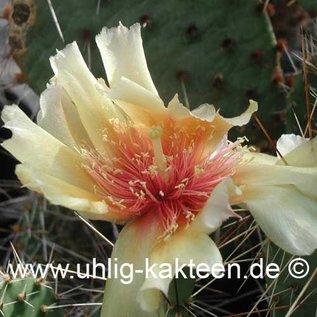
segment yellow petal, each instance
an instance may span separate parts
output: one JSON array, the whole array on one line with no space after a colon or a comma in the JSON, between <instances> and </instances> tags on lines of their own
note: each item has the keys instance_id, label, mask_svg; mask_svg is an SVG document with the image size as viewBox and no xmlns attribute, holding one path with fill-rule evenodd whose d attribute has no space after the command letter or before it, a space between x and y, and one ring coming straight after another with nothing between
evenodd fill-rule
<instances>
[{"instance_id":1,"label":"yellow petal","mask_svg":"<svg viewBox=\"0 0 317 317\"><path fill-rule=\"evenodd\" d=\"M234 185L231 179L226 179L219 184L218 184L212 192L211 195L203 208L196 217L190 226L194 230L208 234L210 234L220 227L223 221L224 221L230 217L238 217L232 210L229 200L229 192L236 192L237 189Z\"/></svg>"},{"instance_id":2,"label":"yellow petal","mask_svg":"<svg viewBox=\"0 0 317 317\"><path fill-rule=\"evenodd\" d=\"M279 160L277 157L262 153L254 152L245 152L244 155L244 160L247 162L251 162L252 164L256 164L273 165L277 164ZM285 165L284 162L283 165Z\"/></svg>"},{"instance_id":3,"label":"yellow petal","mask_svg":"<svg viewBox=\"0 0 317 317\"><path fill-rule=\"evenodd\" d=\"M105 153L106 151L102 137L108 121L110 119L119 117L120 114L110 100L106 98L102 93L103 89L101 86L89 70L82 56L76 43L74 42L66 46L63 50L58 52L55 56L50 58L51 65L55 75L57 84L61 85L66 91L75 105L81 121L87 132L91 141L97 150L101 153Z\"/></svg>"},{"instance_id":4,"label":"yellow petal","mask_svg":"<svg viewBox=\"0 0 317 317\"><path fill-rule=\"evenodd\" d=\"M219 115L215 110L214 105L204 104L193 110L192 113L194 115L198 118L202 120L210 122L214 122L216 120L223 121L225 121L221 123L225 126L226 126L227 130L234 126L242 126L248 123L251 118L252 114L258 110L258 106L256 102L250 99L250 103L248 108L245 112L238 116L233 118L225 118Z\"/></svg>"},{"instance_id":5,"label":"yellow petal","mask_svg":"<svg viewBox=\"0 0 317 317\"><path fill-rule=\"evenodd\" d=\"M187 119L187 118L191 117L191 113L189 109L187 108L179 101L178 94L175 94L173 98L169 103L167 107L169 113L171 117L177 120Z\"/></svg>"},{"instance_id":6,"label":"yellow petal","mask_svg":"<svg viewBox=\"0 0 317 317\"><path fill-rule=\"evenodd\" d=\"M31 167L26 164L18 164L16 168L16 173L22 184L34 191L44 194L47 199L53 204L59 205L79 212L86 218L97 220L103 220L121 223L124 218L122 214L109 209L105 202L102 200L94 193L68 183L53 176L45 174L41 171L37 170L36 167Z\"/></svg>"},{"instance_id":7,"label":"yellow petal","mask_svg":"<svg viewBox=\"0 0 317 317\"><path fill-rule=\"evenodd\" d=\"M116 263L120 268L124 264L133 265L133 270L140 270L144 271L145 267L145 258L147 258L157 239L158 235L158 228L156 219L149 213L143 217L137 219L133 222L126 225L120 233L119 237L114 246L111 258L112 260L112 274ZM135 316L142 317L159 317L158 312L147 312L142 309L136 299L137 293L144 282L145 277L143 273L132 273L131 278L133 278L130 284L125 284L118 278L108 278L106 285L103 304L102 308L101 317ZM127 278L122 281L128 281L129 268L127 266L125 272Z\"/></svg>"},{"instance_id":8,"label":"yellow petal","mask_svg":"<svg viewBox=\"0 0 317 317\"><path fill-rule=\"evenodd\" d=\"M188 132L192 131L194 135L196 130L203 127L205 132L205 143L206 141L205 149L210 152L220 144L224 138L227 131L223 130L225 134L216 135L218 129L222 128L213 122L214 118L215 110L213 106L207 105L202 105L198 108L192 111L186 108L179 100L177 93L169 103L167 109L169 115L174 121L174 123L180 127L186 127ZM206 107L212 107L213 110L207 111L213 114L207 120L205 115L203 115Z\"/></svg>"},{"instance_id":9,"label":"yellow petal","mask_svg":"<svg viewBox=\"0 0 317 317\"><path fill-rule=\"evenodd\" d=\"M206 104L202 104L191 112L194 116L204 121L212 122L215 119L216 113L215 107L212 105Z\"/></svg>"},{"instance_id":10,"label":"yellow petal","mask_svg":"<svg viewBox=\"0 0 317 317\"><path fill-rule=\"evenodd\" d=\"M253 113L258 109L257 107L257 103L251 100L250 99L250 104L247 110L239 116L232 118L225 118L220 115L217 112L212 122L216 128L215 129L213 136L213 138L217 140L221 140L224 136L226 136L228 132L232 127L237 126L242 126L248 123Z\"/></svg>"},{"instance_id":11,"label":"yellow petal","mask_svg":"<svg viewBox=\"0 0 317 317\"><path fill-rule=\"evenodd\" d=\"M204 124L209 123L214 129L212 135L209 139L205 147L216 149L223 141L227 136L228 131L234 126L241 126L246 124L250 119L253 113L258 110L256 101L250 100L250 104L247 110L239 116L232 118L225 118L220 115L215 109L213 105L205 104L202 105L190 112L179 102L177 96L175 96L170 103L168 109L171 115L181 121L185 123L188 118L197 119L197 125L201 123L202 120Z\"/></svg>"},{"instance_id":12,"label":"yellow petal","mask_svg":"<svg viewBox=\"0 0 317 317\"><path fill-rule=\"evenodd\" d=\"M156 265L152 268L155 275L150 275L145 281L138 295L138 300L142 308L147 311L157 310L161 302L161 297L160 292L163 292L167 297L170 282L172 281L172 278L159 278L161 270L160 265L169 265L173 274L175 274L175 269L177 269L184 264L187 265L197 265L201 264L208 265L211 274L213 265L217 263L222 263L222 257L217 247L207 234L188 228L187 230L178 231L165 241L156 246L150 255L150 265Z\"/></svg>"},{"instance_id":13,"label":"yellow petal","mask_svg":"<svg viewBox=\"0 0 317 317\"><path fill-rule=\"evenodd\" d=\"M303 167L317 167L317 137L315 137L315 138L302 143L296 147L291 151L284 156L284 158L286 161L288 165ZM284 164L282 160L280 160L279 164L282 165Z\"/></svg>"},{"instance_id":14,"label":"yellow petal","mask_svg":"<svg viewBox=\"0 0 317 317\"><path fill-rule=\"evenodd\" d=\"M95 38L106 70L108 80L111 88L115 86L121 77L125 77L143 87L154 95L159 96L149 73L146 61L142 44L141 31L140 25L138 23L133 25L128 29L120 23L118 27L110 28L103 28L100 34Z\"/></svg>"},{"instance_id":15,"label":"yellow petal","mask_svg":"<svg viewBox=\"0 0 317 317\"><path fill-rule=\"evenodd\" d=\"M244 192L244 201L257 222L268 237L277 245L291 254L300 255L307 255L312 253L317 247L317 201L310 198L304 195L295 188L291 186L255 186L247 188Z\"/></svg>"},{"instance_id":16,"label":"yellow petal","mask_svg":"<svg viewBox=\"0 0 317 317\"><path fill-rule=\"evenodd\" d=\"M317 167L313 168L305 168L290 166L280 166L276 165L270 166L264 165L248 164L248 165L241 167L233 177L234 181L237 186L245 186L247 187L256 185L257 186L284 185L290 185L295 186L298 190L302 192L306 195L312 197L317 197Z\"/></svg>"},{"instance_id":17,"label":"yellow petal","mask_svg":"<svg viewBox=\"0 0 317 317\"><path fill-rule=\"evenodd\" d=\"M123 77L107 92L105 92L106 96L111 99L136 123L142 123L146 125L154 125L156 121L166 114L166 109L162 100L151 92L140 85L134 82L127 78Z\"/></svg>"},{"instance_id":18,"label":"yellow petal","mask_svg":"<svg viewBox=\"0 0 317 317\"><path fill-rule=\"evenodd\" d=\"M231 202L238 204L245 204L268 237L276 244L288 252L299 255L304 255L312 253L317 246L317 235L316 231L317 219L317 178L316 139L309 141L299 142L302 144L291 147L294 148L284 155L287 165L280 159L272 158L254 153L248 153L248 158L253 156L255 159L248 162L243 166L237 169L236 173L233 177L235 184L240 187L243 195L231 197Z\"/></svg>"},{"instance_id":19,"label":"yellow petal","mask_svg":"<svg viewBox=\"0 0 317 317\"><path fill-rule=\"evenodd\" d=\"M293 150L295 149L303 143L304 143L308 140L301 136L293 134L283 134L278 140L276 144L276 147L279 152L283 157Z\"/></svg>"},{"instance_id":20,"label":"yellow petal","mask_svg":"<svg viewBox=\"0 0 317 317\"><path fill-rule=\"evenodd\" d=\"M233 118L226 118L225 120L232 126L242 126L246 124L250 121L252 114L258 110L258 105L256 101L250 100L249 102L249 106L247 110L245 112L238 116Z\"/></svg>"},{"instance_id":21,"label":"yellow petal","mask_svg":"<svg viewBox=\"0 0 317 317\"><path fill-rule=\"evenodd\" d=\"M2 118L5 123L5 127L11 130L13 134L12 138L2 143L2 146L18 159L20 162L29 164L31 166L35 166L38 170L70 183L83 189L90 190L94 187L90 178L81 166L81 159L78 153L66 146L44 130L31 121L16 105L3 107Z\"/></svg>"},{"instance_id":22,"label":"yellow petal","mask_svg":"<svg viewBox=\"0 0 317 317\"><path fill-rule=\"evenodd\" d=\"M87 217L94 219L99 219L120 222L122 221L122 215L108 209L105 203L94 192L94 184L91 178L82 167L82 163L81 158L78 153L56 139L51 135L31 121L18 107L13 105L5 107L2 113L2 118L5 123L5 127L11 129L13 134L12 138L3 142L2 146L23 163L17 166L16 172L22 184L38 192L42 193L53 203L77 210Z\"/></svg>"},{"instance_id":23,"label":"yellow petal","mask_svg":"<svg viewBox=\"0 0 317 317\"><path fill-rule=\"evenodd\" d=\"M47 89L41 94L40 101L40 110L37 117L37 121L38 125L69 147L79 147L84 142L90 144L90 140L85 129L80 120L78 112L71 100L61 85L49 85Z\"/></svg>"}]
</instances>

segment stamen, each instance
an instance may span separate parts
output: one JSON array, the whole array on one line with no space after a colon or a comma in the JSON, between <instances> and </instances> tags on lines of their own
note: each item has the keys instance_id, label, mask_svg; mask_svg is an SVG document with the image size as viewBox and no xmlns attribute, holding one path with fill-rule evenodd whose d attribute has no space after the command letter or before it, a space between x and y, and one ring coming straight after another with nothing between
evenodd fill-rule
<instances>
[{"instance_id":1,"label":"stamen","mask_svg":"<svg viewBox=\"0 0 317 317\"><path fill-rule=\"evenodd\" d=\"M116 212L120 213L125 221L149 212L157 213L160 219L162 232L160 238L167 241L180 228L186 229L192 222L211 196L214 188L224 179L233 175L237 164L242 164L241 153L249 149L242 147L243 139L239 139L233 143L226 141L217 149L209 152L205 144L208 138L202 128L198 127L194 130L165 124L164 129L160 126L155 126L148 130L148 135L144 135L144 131L132 126L117 126L118 122L112 120L115 132L108 137L106 145L110 150L110 154L102 155L85 143L80 150L83 160L82 166L93 179L95 184L92 190Z\"/></svg>"},{"instance_id":2,"label":"stamen","mask_svg":"<svg viewBox=\"0 0 317 317\"><path fill-rule=\"evenodd\" d=\"M204 171L204 169L199 167L197 164L194 168L194 171L195 177L199 177Z\"/></svg>"},{"instance_id":3,"label":"stamen","mask_svg":"<svg viewBox=\"0 0 317 317\"><path fill-rule=\"evenodd\" d=\"M188 210L185 210L184 213L185 219L187 220L186 229L188 228L190 224L195 218L195 214Z\"/></svg>"}]
</instances>

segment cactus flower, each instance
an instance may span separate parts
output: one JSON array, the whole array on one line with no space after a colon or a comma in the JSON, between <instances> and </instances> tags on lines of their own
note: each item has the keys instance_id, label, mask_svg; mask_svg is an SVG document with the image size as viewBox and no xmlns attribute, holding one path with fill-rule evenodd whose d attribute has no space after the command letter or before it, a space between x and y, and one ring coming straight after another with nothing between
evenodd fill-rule
<instances>
[{"instance_id":1,"label":"cactus flower","mask_svg":"<svg viewBox=\"0 0 317 317\"><path fill-rule=\"evenodd\" d=\"M177 95L165 106L158 94L148 70L142 45L139 23L129 29L120 24L117 28L104 28L96 38L107 76L107 81L95 78L86 65L76 43L69 44L50 59L54 75L40 99L41 108L35 125L17 106L6 106L1 114L6 126L14 135L2 145L21 162L15 171L24 186L43 194L53 203L77 210L86 218L125 224L114 247L112 258L117 260L117 264L131 263L140 273L135 273L132 284L124 284L118 279L112 278L107 281L102 316L157 316L163 294L167 295L171 278L145 278L143 272L146 258L150 264L170 263L172 267L176 257L181 264L194 263L205 263L211 266L222 261L219 250L209 236L228 217L237 216L231 208L232 204L247 206L267 235L277 244L286 250L298 254L311 253L316 247L316 216L317 196L313 189L316 185L316 140L295 142L289 152L285 154L286 166L280 158L251 152L242 145L243 140L231 142L226 138L230 127L246 125L258 105L251 100L248 110L240 116L229 119L224 118L210 105L205 104L191 112L179 102ZM281 143L287 144L291 137L283 136Z\"/></svg>"}]
</instances>

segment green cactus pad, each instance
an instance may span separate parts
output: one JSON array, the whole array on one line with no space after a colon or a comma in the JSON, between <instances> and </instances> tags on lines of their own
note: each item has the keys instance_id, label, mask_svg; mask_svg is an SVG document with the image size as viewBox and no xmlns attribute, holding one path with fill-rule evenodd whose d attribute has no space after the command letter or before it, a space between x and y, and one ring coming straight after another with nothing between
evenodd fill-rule
<instances>
[{"instance_id":1,"label":"green cactus pad","mask_svg":"<svg viewBox=\"0 0 317 317\"><path fill-rule=\"evenodd\" d=\"M57 305L57 300L51 287L43 281L33 279L35 278L12 279L8 278L0 283L0 315L7 317L42 317L46 316L59 317L63 317L65 312L60 308L52 308Z\"/></svg>"}]
</instances>

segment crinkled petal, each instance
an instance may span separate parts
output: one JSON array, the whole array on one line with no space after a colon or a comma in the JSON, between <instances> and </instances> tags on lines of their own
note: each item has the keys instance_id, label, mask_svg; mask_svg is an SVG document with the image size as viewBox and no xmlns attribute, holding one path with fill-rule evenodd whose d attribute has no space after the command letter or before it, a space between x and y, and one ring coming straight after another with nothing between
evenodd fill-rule
<instances>
[{"instance_id":1,"label":"crinkled petal","mask_svg":"<svg viewBox=\"0 0 317 317\"><path fill-rule=\"evenodd\" d=\"M203 104L198 107L194 109L191 113L196 117L202 120L206 121L211 122L215 119L216 113L215 107L213 105L207 104Z\"/></svg>"},{"instance_id":2,"label":"crinkled petal","mask_svg":"<svg viewBox=\"0 0 317 317\"><path fill-rule=\"evenodd\" d=\"M230 205L230 197L229 193L234 192L239 196L240 192L237 187L233 184L232 180L228 178L223 181L213 190L211 195L203 208L199 213L194 220L191 225L192 229L198 231L210 234L220 227L223 221L227 220L230 217L238 217L237 213L234 213Z\"/></svg>"},{"instance_id":3,"label":"crinkled petal","mask_svg":"<svg viewBox=\"0 0 317 317\"><path fill-rule=\"evenodd\" d=\"M216 131L219 129L226 131L220 126L216 126L213 122L203 119L195 111L191 111L184 106L179 100L177 93L169 103L167 109L170 118L174 120L175 125L182 127L186 127L188 133L192 133L195 134L199 128L204 128L204 141L200 141L206 151L211 152L220 146L224 139L226 135L220 133L216 135ZM201 108L205 107L202 104ZM219 122L221 126L222 122Z\"/></svg>"},{"instance_id":4,"label":"crinkled petal","mask_svg":"<svg viewBox=\"0 0 317 317\"><path fill-rule=\"evenodd\" d=\"M258 110L256 101L250 100L250 104L248 108L244 113L239 116L232 118L226 118L222 117L219 113L215 111L214 107L211 105L205 104L192 111L192 113L195 117L201 119L199 120L210 122L210 124L214 126L214 131L210 140L209 144L214 147L218 145L227 135L228 131L234 126L242 126L246 124L250 119L253 113Z\"/></svg>"},{"instance_id":5,"label":"crinkled petal","mask_svg":"<svg viewBox=\"0 0 317 317\"><path fill-rule=\"evenodd\" d=\"M278 140L276 144L276 147L278 151L283 157L303 143L307 141L307 139L306 139L301 136L293 134L283 134Z\"/></svg>"},{"instance_id":6,"label":"crinkled petal","mask_svg":"<svg viewBox=\"0 0 317 317\"><path fill-rule=\"evenodd\" d=\"M206 130L206 149L210 150L213 149L215 150L226 140L228 132L234 125L241 126L247 123L250 119L252 115L257 109L257 103L251 100L248 109L241 115L237 117L229 119L222 117L215 109L213 105L203 104L192 111L189 111L179 100L176 94L169 104L167 108L170 116L181 124L188 127L193 126L197 127L201 125L210 129L210 135Z\"/></svg>"},{"instance_id":7,"label":"crinkled petal","mask_svg":"<svg viewBox=\"0 0 317 317\"><path fill-rule=\"evenodd\" d=\"M104 220L118 222L122 221L120 214L109 211L106 203L93 193L75 186L53 176L45 174L41 171L37 171L36 167L31 167L26 164L18 164L16 168L16 173L19 179L25 186L34 191L42 193L53 204L60 205L79 212L87 218L97 220Z\"/></svg>"},{"instance_id":8,"label":"crinkled petal","mask_svg":"<svg viewBox=\"0 0 317 317\"><path fill-rule=\"evenodd\" d=\"M203 121L206 121L212 123L224 134L233 126L242 126L248 123L253 113L258 110L258 106L255 101L251 100L249 106L247 110L239 116L232 118L225 118L220 115L216 111L214 106L209 104L203 104L191 111L190 111L181 103L180 103L177 94L171 101L168 106L171 115L179 119L184 119L193 116Z\"/></svg>"},{"instance_id":9,"label":"crinkled petal","mask_svg":"<svg viewBox=\"0 0 317 317\"><path fill-rule=\"evenodd\" d=\"M215 127L215 129L213 135L213 139L216 140L221 140L225 137L226 137L228 132L232 127L237 126L242 126L248 123L252 115L256 110L257 112L257 103L253 101L250 101L250 104L247 110L239 116L232 118L225 118L223 117L218 113L215 114L213 119L211 122ZM211 116L211 114L208 115Z\"/></svg>"},{"instance_id":10,"label":"crinkled petal","mask_svg":"<svg viewBox=\"0 0 317 317\"><path fill-rule=\"evenodd\" d=\"M122 265L126 265L126 270L124 271L128 276L129 268L133 267L134 272L132 271L130 276L131 280L130 283L121 283L125 280L128 282L129 276L125 279L120 280L121 276L115 279L113 275L110 279L108 269L108 278L106 285L103 304L102 308L101 317L135 316L142 317L157 317L158 313L154 311L150 312L144 311L141 307L136 298L137 291L141 288L145 278L144 272L145 266L145 259L149 257L150 251L157 240L159 234L158 231L157 221L150 212L143 217L137 219L133 222L126 225L120 233L119 237L114 246L111 258L112 258L111 274L114 274L114 265L120 268ZM134 273L136 270L143 270L138 273Z\"/></svg>"},{"instance_id":11,"label":"crinkled petal","mask_svg":"<svg viewBox=\"0 0 317 317\"><path fill-rule=\"evenodd\" d=\"M258 106L256 102L250 99L250 103L248 108L245 112L238 116L233 118L225 118L219 115L215 110L214 105L204 104L193 110L191 113L198 118L205 121L211 122L223 120L223 125L225 125L228 131L231 127L236 126L242 126L246 124L250 121L252 114L258 110Z\"/></svg>"},{"instance_id":12,"label":"crinkled petal","mask_svg":"<svg viewBox=\"0 0 317 317\"><path fill-rule=\"evenodd\" d=\"M31 166L36 166L36 168L44 173L68 182L83 189L91 190L93 186L91 179L81 166L82 162L80 156L75 150L71 149L59 141L47 132L38 126L29 119L17 105L3 107L2 118L5 123L5 127L11 130L13 134L11 138L2 143L2 146L18 159L21 163L26 163Z\"/></svg>"},{"instance_id":13,"label":"crinkled petal","mask_svg":"<svg viewBox=\"0 0 317 317\"><path fill-rule=\"evenodd\" d=\"M119 27L109 28L103 28L100 34L96 36L96 40L106 71L108 80L111 88L115 86L122 77L125 77L143 87L154 95L158 96L157 92L148 69L142 44L141 31L140 24L137 23L128 28L119 23Z\"/></svg>"},{"instance_id":14,"label":"crinkled petal","mask_svg":"<svg viewBox=\"0 0 317 317\"><path fill-rule=\"evenodd\" d=\"M302 167L317 167L317 137L315 137L315 138L302 143L289 152L284 156L284 158L288 165ZM284 165L284 163L281 159L279 162L280 165Z\"/></svg>"},{"instance_id":15,"label":"crinkled petal","mask_svg":"<svg viewBox=\"0 0 317 317\"><path fill-rule=\"evenodd\" d=\"M241 188L242 196L231 196L231 203L246 205L263 230L272 241L285 250L291 253L299 255L304 255L312 253L317 245L317 235L316 231L317 219L317 175L316 152L316 139L309 141L305 141L285 155L286 165L282 160L266 159L270 156L261 156L261 159L256 159L260 155L255 153L247 155L256 157L241 167L239 167L233 178L234 183Z\"/></svg>"},{"instance_id":16,"label":"crinkled petal","mask_svg":"<svg viewBox=\"0 0 317 317\"><path fill-rule=\"evenodd\" d=\"M69 147L79 147L84 141L85 145L91 143L85 129L80 120L78 112L71 100L61 85L49 85L47 89L41 94L40 103L41 108L38 114L37 119L38 125Z\"/></svg>"},{"instance_id":17,"label":"crinkled petal","mask_svg":"<svg viewBox=\"0 0 317 317\"><path fill-rule=\"evenodd\" d=\"M97 150L101 153L105 153L106 151L102 136L107 126L107 122L111 119L119 117L120 115L113 103L103 95L104 88L102 86L95 78L89 70L75 41L65 47L62 51L58 51L56 55L50 58L51 65L55 75L56 82L64 88L74 103L78 112L81 121L91 141Z\"/></svg>"},{"instance_id":18,"label":"crinkled petal","mask_svg":"<svg viewBox=\"0 0 317 317\"><path fill-rule=\"evenodd\" d=\"M237 186L259 186L282 185L291 185L296 187L301 192L311 197L317 198L317 167L305 168L300 167L272 165L272 166L252 164L248 164L240 168L233 177L234 181Z\"/></svg>"},{"instance_id":19,"label":"crinkled petal","mask_svg":"<svg viewBox=\"0 0 317 317\"><path fill-rule=\"evenodd\" d=\"M177 120L187 119L187 118L191 117L191 113L189 109L187 108L179 101L178 94L175 94L173 98L168 104L167 108L171 117Z\"/></svg>"},{"instance_id":20,"label":"crinkled petal","mask_svg":"<svg viewBox=\"0 0 317 317\"><path fill-rule=\"evenodd\" d=\"M176 269L183 265L187 265L191 264L198 265L202 263L210 268L210 274L212 271L212 267L217 263L222 263L222 257L215 243L209 238L207 234L189 228L186 230L176 231L168 240L163 242L156 247L150 255L150 265L156 264L153 268L154 276L150 275L145 281L138 294L138 300L142 308L147 311L151 311L155 310L159 307L161 300L161 291L167 296L170 283L173 280L171 279L168 272L166 278L160 278L161 270L160 265L163 264L166 268L166 264L169 265L171 273L174 275Z\"/></svg>"},{"instance_id":21,"label":"crinkled petal","mask_svg":"<svg viewBox=\"0 0 317 317\"><path fill-rule=\"evenodd\" d=\"M109 91L105 92L106 97L111 99L136 123L142 123L146 125L151 125L155 124L155 122L160 120L162 116L166 116L166 109L162 100L158 97L143 87L127 78L122 77Z\"/></svg>"},{"instance_id":22,"label":"crinkled petal","mask_svg":"<svg viewBox=\"0 0 317 317\"><path fill-rule=\"evenodd\" d=\"M2 113L2 118L5 123L5 127L11 130L13 134L12 138L2 143L2 146L23 163L17 166L16 173L22 184L33 190L44 194L52 203L56 204L79 211L85 216L92 219L99 219L117 222L122 222L122 216L115 211L109 210L105 202L96 195L94 191L94 184L91 178L82 167L82 161L80 155L76 151L71 149L31 121L16 105L5 107Z\"/></svg>"},{"instance_id":23,"label":"crinkled petal","mask_svg":"<svg viewBox=\"0 0 317 317\"><path fill-rule=\"evenodd\" d=\"M317 247L317 200L304 195L292 186L254 186L244 190L244 202L265 234L277 245L291 254L300 255L307 255L312 253Z\"/></svg>"},{"instance_id":24,"label":"crinkled petal","mask_svg":"<svg viewBox=\"0 0 317 317\"><path fill-rule=\"evenodd\" d=\"M232 126L242 126L246 124L250 121L252 114L258 110L258 105L256 101L250 100L249 102L249 106L247 110L245 112L238 116L233 118L226 118L225 120Z\"/></svg>"}]
</instances>

